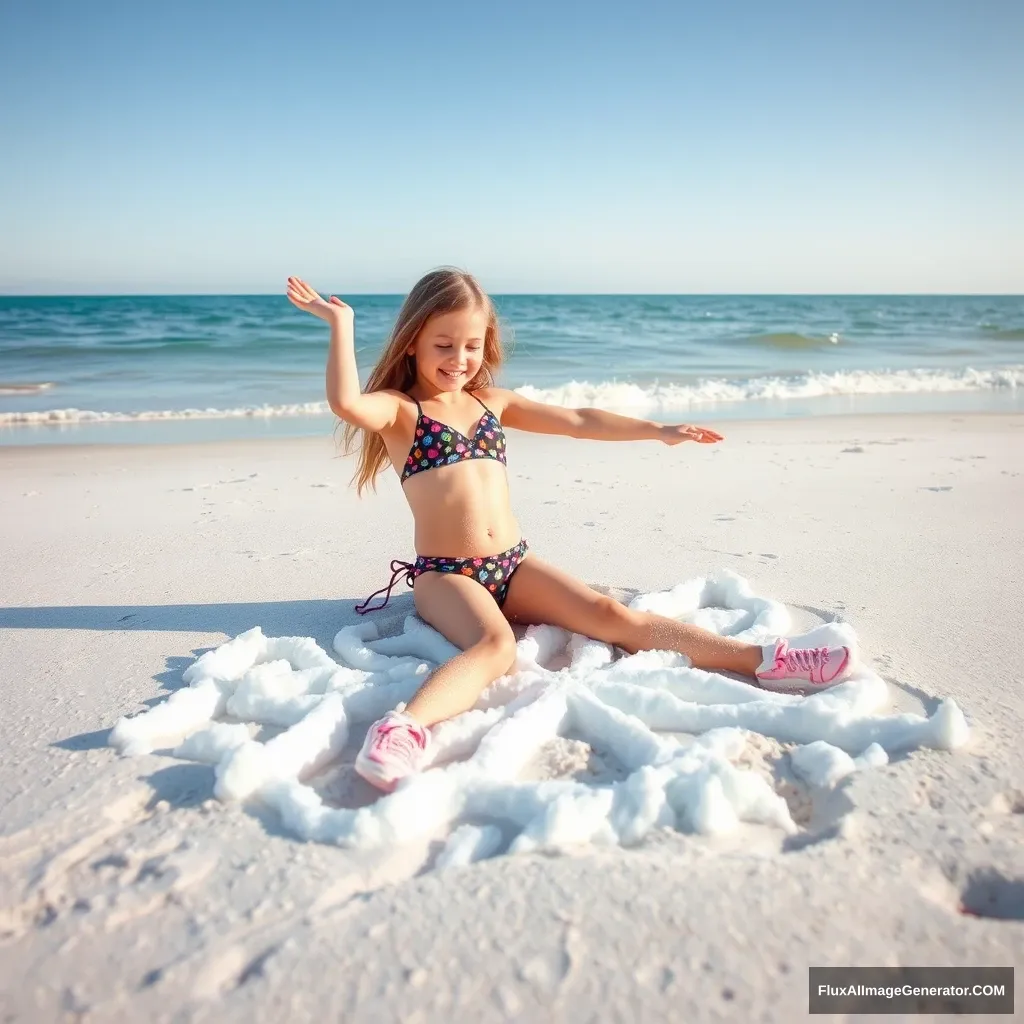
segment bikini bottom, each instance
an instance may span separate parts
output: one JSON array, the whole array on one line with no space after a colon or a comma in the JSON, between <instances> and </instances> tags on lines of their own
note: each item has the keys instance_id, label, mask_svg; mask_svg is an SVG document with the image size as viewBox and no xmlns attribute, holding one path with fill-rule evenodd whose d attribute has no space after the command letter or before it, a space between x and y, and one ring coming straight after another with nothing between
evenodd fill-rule
<instances>
[{"instance_id":1,"label":"bikini bottom","mask_svg":"<svg viewBox=\"0 0 1024 1024\"><path fill-rule=\"evenodd\" d=\"M407 584L412 587L417 576L427 572L455 573L471 577L484 587L494 598L499 607L503 606L511 579L527 552L528 546L525 540L521 540L518 544L504 552L484 557L446 557L418 556L413 564L394 559L391 563L392 577L388 585L373 594L354 609L359 614L382 609L389 601L392 589L400 576L404 574ZM386 595L383 603L375 608L368 608L371 601L386 590Z\"/></svg>"}]
</instances>

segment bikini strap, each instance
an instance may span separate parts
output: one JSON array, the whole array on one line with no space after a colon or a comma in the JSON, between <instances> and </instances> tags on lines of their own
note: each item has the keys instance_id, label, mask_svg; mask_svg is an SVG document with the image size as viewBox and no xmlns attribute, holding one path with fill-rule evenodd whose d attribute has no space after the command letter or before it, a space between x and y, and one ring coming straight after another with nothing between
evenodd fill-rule
<instances>
[{"instance_id":1,"label":"bikini strap","mask_svg":"<svg viewBox=\"0 0 1024 1024\"><path fill-rule=\"evenodd\" d=\"M469 392L470 395L484 408L486 412L493 414L489 408L478 398L474 392Z\"/></svg>"}]
</instances>

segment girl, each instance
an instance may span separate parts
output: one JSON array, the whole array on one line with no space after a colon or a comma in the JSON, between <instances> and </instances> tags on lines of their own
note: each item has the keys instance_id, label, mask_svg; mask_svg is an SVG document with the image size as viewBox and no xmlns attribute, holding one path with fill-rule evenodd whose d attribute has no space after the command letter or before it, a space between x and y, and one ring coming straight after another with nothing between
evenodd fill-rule
<instances>
[{"instance_id":1,"label":"girl","mask_svg":"<svg viewBox=\"0 0 1024 1024\"><path fill-rule=\"evenodd\" d=\"M400 574L413 586L416 612L463 652L437 668L411 700L372 725L356 761L356 770L371 783L388 792L422 763L430 741L429 726L472 708L483 689L514 666L516 640L511 624L548 623L634 652L647 649L680 651L701 669L738 673L776 690L835 684L850 670L849 648L792 649L784 638L763 648L651 613L636 611L597 592L529 552L509 504L504 427L607 441L653 439L671 445L686 441L714 444L723 439L716 431L689 425L663 425L594 409L568 409L535 402L493 384L503 358L498 318L493 303L472 275L446 267L425 275L407 296L383 354L362 392L356 370L353 309L333 295L326 302L303 280L289 277L286 296L295 306L326 321L332 329L325 381L330 409L346 423L346 445L362 432L357 475L358 494L390 463L397 474L414 516L416 563L392 562L393 575L383 604ZM356 609L364 612L378 592Z\"/></svg>"}]
</instances>

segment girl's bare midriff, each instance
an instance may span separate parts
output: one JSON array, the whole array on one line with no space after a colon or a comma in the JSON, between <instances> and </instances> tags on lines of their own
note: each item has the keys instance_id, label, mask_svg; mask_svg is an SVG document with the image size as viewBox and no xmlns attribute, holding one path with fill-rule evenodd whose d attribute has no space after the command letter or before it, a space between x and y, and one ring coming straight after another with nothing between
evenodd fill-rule
<instances>
[{"instance_id":1,"label":"girl's bare midriff","mask_svg":"<svg viewBox=\"0 0 1024 1024\"><path fill-rule=\"evenodd\" d=\"M407 478L402 487L415 520L414 544L417 555L439 557L481 557L502 552L516 545L523 536L511 509L506 467L495 459L487 457L422 471ZM418 413L413 404L411 411L403 409L393 429L381 434L397 474L401 476L407 459ZM447 424L464 433L466 414L461 412L457 421ZM443 419L433 405L427 413ZM500 410L492 407L492 411L500 418Z\"/></svg>"}]
</instances>

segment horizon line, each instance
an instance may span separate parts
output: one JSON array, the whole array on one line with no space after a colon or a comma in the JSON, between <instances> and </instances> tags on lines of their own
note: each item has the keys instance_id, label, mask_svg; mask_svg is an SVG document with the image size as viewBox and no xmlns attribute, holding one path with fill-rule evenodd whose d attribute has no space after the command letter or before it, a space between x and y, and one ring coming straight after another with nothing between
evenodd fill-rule
<instances>
[{"instance_id":1,"label":"horizon line","mask_svg":"<svg viewBox=\"0 0 1024 1024\"><path fill-rule=\"evenodd\" d=\"M628 292L606 291L581 292L489 291L490 297L665 297L700 298L792 298L815 297L850 298L862 297L953 298L1024 298L1024 292L880 292L876 291L850 292L817 291L799 292L722 291L718 292ZM284 291L248 292L64 292L38 293L9 293L0 291L0 299L99 298L230 298L279 297L287 301ZM346 294L356 297L374 297L403 298L408 292L353 292L341 293L328 291L323 294L334 295Z\"/></svg>"}]
</instances>

